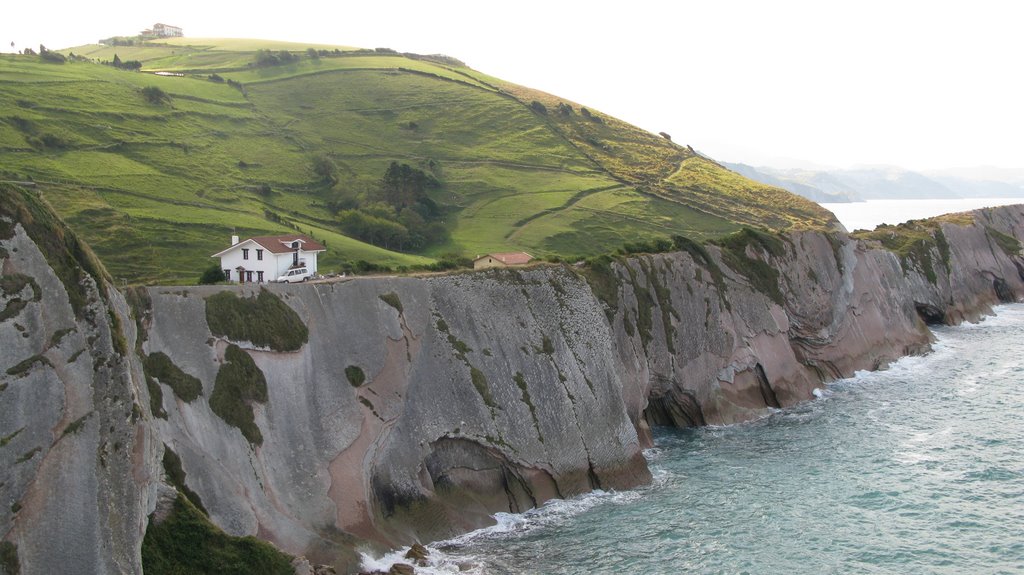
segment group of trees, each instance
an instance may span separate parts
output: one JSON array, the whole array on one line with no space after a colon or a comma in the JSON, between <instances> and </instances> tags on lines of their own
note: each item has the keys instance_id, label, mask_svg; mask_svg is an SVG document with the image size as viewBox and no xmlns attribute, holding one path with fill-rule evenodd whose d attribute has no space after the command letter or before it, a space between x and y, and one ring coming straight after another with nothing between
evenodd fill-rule
<instances>
[{"instance_id":1,"label":"group of trees","mask_svg":"<svg viewBox=\"0 0 1024 575\"><path fill-rule=\"evenodd\" d=\"M361 197L343 196L327 204L335 212L341 229L348 235L377 246L402 251L415 251L448 240L448 232L441 220L443 212L435 202L429 198L428 191L439 186L439 182L431 175L403 163L392 162L379 182L363 193ZM336 182L336 173L332 163L326 158L314 158L313 170L326 182Z\"/></svg>"},{"instance_id":2,"label":"group of trees","mask_svg":"<svg viewBox=\"0 0 1024 575\"><path fill-rule=\"evenodd\" d=\"M63 54L47 49L44 45L40 44L39 49L40 47L39 55L42 60L55 63L65 63L67 59ZM26 49L26 53L31 53L31 49Z\"/></svg>"},{"instance_id":3,"label":"group of trees","mask_svg":"<svg viewBox=\"0 0 1024 575\"><path fill-rule=\"evenodd\" d=\"M133 71L137 71L141 69L142 65L140 61L136 60L122 61L116 53L115 54L113 60L108 64L118 69Z\"/></svg>"},{"instance_id":4,"label":"group of trees","mask_svg":"<svg viewBox=\"0 0 1024 575\"><path fill-rule=\"evenodd\" d=\"M267 49L259 49L256 54L256 65L262 67L273 66L295 62L299 59L298 55L287 50L275 51Z\"/></svg>"}]
</instances>

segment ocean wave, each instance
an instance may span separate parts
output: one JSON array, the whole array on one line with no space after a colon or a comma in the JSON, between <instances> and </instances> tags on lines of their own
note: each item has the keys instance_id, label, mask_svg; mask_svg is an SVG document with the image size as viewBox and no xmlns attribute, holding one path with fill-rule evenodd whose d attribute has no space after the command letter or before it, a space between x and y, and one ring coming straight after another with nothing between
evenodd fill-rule
<instances>
[{"instance_id":1,"label":"ocean wave","mask_svg":"<svg viewBox=\"0 0 1024 575\"><path fill-rule=\"evenodd\" d=\"M417 574L438 575L458 573L466 575L485 574L485 561L481 558L462 551L465 547L482 542L524 535L536 530L551 528L570 521L575 517L598 506L628 504L643 497L642 490L664 484L670 473L663 470L654 470L652 485L638 490L616 491L597 490L568 499L553 499L539 507L520 513L497 512L493 515L494 525L472 531L459 536L425 545L429 553L426 564L417 566ZM361 568L368 571L387 571L395 563L412 563L404 557L411 547L404 547L378 556L368 553L361 553Z\"/></svg>"}]
</instances>

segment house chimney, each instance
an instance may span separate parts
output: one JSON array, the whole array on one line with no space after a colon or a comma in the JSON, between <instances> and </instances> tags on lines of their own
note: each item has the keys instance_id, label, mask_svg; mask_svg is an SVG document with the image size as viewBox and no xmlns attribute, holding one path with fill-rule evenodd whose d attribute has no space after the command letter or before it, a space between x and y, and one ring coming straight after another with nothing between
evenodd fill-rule
<instances>
[{"instance_id":1,"label":"house chimney","mask_svg":"<svg viewBox=\"0 0 1024 575\"><path fill-rule=\"evenodd\" d=\"M232 235L231 238L231 244L232 246L238 244L239 242L239 236L237 235Z\"/></svg>"}]
</instances>

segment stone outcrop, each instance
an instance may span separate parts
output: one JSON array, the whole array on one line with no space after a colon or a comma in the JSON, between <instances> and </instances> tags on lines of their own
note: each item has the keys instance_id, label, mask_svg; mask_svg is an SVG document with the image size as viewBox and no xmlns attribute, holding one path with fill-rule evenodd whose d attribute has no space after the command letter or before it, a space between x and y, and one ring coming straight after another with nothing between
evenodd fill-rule
<instances>
[{"instance_id":1,"label":"stone outcrop","mask_svg":"<svg viewBox=\"0 0 1024 575\"><path fill-rule=\"evenodd\" d=\"M374 278L329 284L265 287L284 306L268 305L267 317L221 314L214 334L207 306L223 304L225 290L243 299L259 295L259 287L146 288L129 291L132 306L100 276L68 269L48 252L55 244L40 236L25 210L0 213L0 318L0 536L24 573L140 573L142 541L149 522L163 520L176 497L186 497L228 535L253 535L296 557L297 571L321 564L353 569L356 547L396 546L442 538L487 524L495 511L522 511L548 500L599 489L627 489L651 479L642 453L652 425L686 426L740 422L808 399L823 382L927 350L932 338L924 322L954 323L978 318L995 304L1024 297L1024 259L1013 251L1013 238L1024 239L1024 207L977 211L971 223L938 223L943 239L903 258L868 240L851 239L844 233L793 232L780 238L751 232L717 246L682 245L679 252L622 258L588 271L556 266L415 278ZM287 346L241 340L261 330L287 329ZM143 373L147 358L160 372Z\"/></svg>"}]
</instances>

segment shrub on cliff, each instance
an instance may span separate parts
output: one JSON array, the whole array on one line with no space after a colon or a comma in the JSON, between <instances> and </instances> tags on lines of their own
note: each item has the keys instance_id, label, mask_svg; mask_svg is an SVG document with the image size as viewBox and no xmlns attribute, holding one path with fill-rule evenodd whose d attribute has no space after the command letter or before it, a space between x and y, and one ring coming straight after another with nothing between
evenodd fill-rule
<instances>
[{"instance_id":1,"label":"shrub on cliff","mask_svg":"<svg viewBox=\"0 0 1024 575\"><path fill-rule=\"evenodd\" d=\"M217 527L185 497L179 494L173 505L171 513L159 524L154 524L152 520L146 531L141 548L143 571L148 575L158 575L188 573L214 573L230 575L248 575L254 573L273 575L292 575L291 558L269 544L251 536L241 537L230 536Z\"/></svg>"},{"instance_id":2,"label":"shrub on cliff","mask_svg":"<svg viewBox=\"0 0 1024 575\"><path fill-rule=\"evenodd\" d=\"M778 269L768 262L747 255L747 247L753 245L755 249L765 252L771 257L780 257L786 254L782 238L768 233L748 228L743 229L713 242L721 247L724 261L732 269L746 278L754 290L765 295L781 306L785 302L779 286L780 276Z\"/></svg>"},{"instance_id":3,"label":"shrub on cliff","mask_svg":"<svg viewBox=\"0 0 1024 575\"><path fill-rule=\"evenodd\" d=\"M256 298L240 298L230 291L221 292L206 298L206 317L210 330L214 335L223 336L235 341L246 341L260 347L267 347L275 351L297 351L308 341L308 330L296 313L278 297L263 288Z\"/></svg>"},{"instance_id":4,"label":"shrub on cliff","mask_svg":"<svg viewBox=\"0 0 1024 575\"><path fill-rule=\"evenodd\" d=\"M70 303L78 319L83 317L89 294L88 284L82 281L85 276L90 276L95 282L101 296L106 297L106 283L111 280L92 252L72 233L43 200L23 189L0 183L0 215L20 224L28 235L36 244L57 276L65 287ZM13 233L13 226L0 229L0 237Z\"/></svg>"},{"instance_id":5,"label":"shrub on cliff","mask_svg":"<svg viewBox=\"0 0 1024 575\"><path fill-rule=\"evenodd\" d=\"M256 424L251 402L265 403L268 399L266 380L264 375L249 355L236 345L229 345L225 353L225 362L218 371L209 403L212 411L227 423L239 429L249 442L254 445L261 445L263 440L261 432Z\"/></svg>"},{"instance_id":6,"label":"shrub on cliff","mask_svg":"<svg viewBox=\"0 0 1024 575\"><path fill-rule=\"evenodd\" d=\"M157 352L147 355L143 363L144 373L147 378L154 378L169 386L178 397L187 402L193 401L202 394L202 384L198 378L186 373L176 366L167 355L161 352Z\"/></svg>"}]
</instances>

